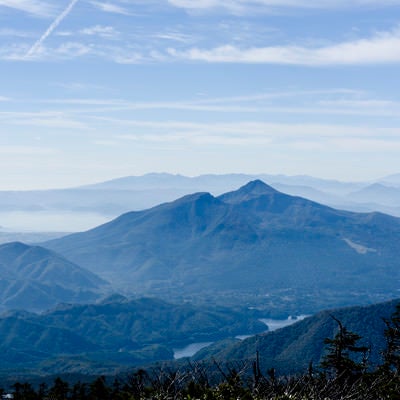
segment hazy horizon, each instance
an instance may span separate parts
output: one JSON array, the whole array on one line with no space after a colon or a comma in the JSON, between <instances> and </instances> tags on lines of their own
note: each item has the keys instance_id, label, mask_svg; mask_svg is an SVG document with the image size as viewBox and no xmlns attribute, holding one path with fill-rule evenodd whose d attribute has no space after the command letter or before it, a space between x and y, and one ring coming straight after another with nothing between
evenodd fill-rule
<instances>
[{"instance_id":1,"label":"hazy horizon","mask_svg":"<svg viewBox=\"0 0 400 400\"><path fill-rule=\"evenodd\" d=\"M94 182L90 185L46 190L0 191L0 232L73 232L86 230L107 222L127 212L144 210L198 192L210 192L214 197L236 190L253 180L260 179L277 190L293 196L299 196L334 208L360 212L370 212L377 211L400 217L400 209L397 204L400 197L400 173L379 181L351 182L319 179L308 175L299 175L295 176L262 174L256 175L238 174L216 175L201 175L193 177L163 173L151 173L140 176L129 176L102 182Z\"/></svg>"},{"instance_id":2,"label":"hazy horizon","mask_svg":"<svg viewBox=\"0 0 400 400\"><path fill-rule=\"evenodd\" d=\"M315 175L297 173L299 174L290 174L276 173L276 174L265 172L254 173L234 172L216 173L212 172L208 173L191 175L189 174L162 171L158 172L151 171L141 174L131 174L111 177L107 179L96 178L98 180L89 180L75 184L72 183L65 186L45 186L37 187L33 186L27 188L26 186L19 188L8 188L0 189L0 191L9 192L40 191L56 190L75 189L119 180L119 179L144 177L154 175L163 176L161 175L191 178L197 178L207 176L236 176L243 175L251 177L256 177L264 175L269 175L277 177L293 178L300 177L308 177L323 181L334 181L344 183L354 183L367 184L381 181L390 176L400 175L399 173L388 174L384 176L379 176L376 178L372 177L364 179L341 179L333 177L326 177ZM272 182L264 182L268 184Z\"/></svg>"}]
</instances>

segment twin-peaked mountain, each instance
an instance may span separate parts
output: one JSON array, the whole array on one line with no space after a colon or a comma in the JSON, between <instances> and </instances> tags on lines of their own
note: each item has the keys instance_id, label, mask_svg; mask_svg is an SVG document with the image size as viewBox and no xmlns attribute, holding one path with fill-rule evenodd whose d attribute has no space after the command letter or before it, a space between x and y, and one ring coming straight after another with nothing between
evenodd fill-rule
<instances>
[{"instance_id":1,"label":"twin-peaked mountain","mask_svg":"<svg viewBox=\"0 0 400 400\"><path fill-rule=\"evenodd\" d=\"M4 244L0 246L0 309L16 308L34 311L39 311L52 307L61 302L88 302L97 299L106 285L106 282L94 274L80 267L54 252L39 246L31 246L18 242Z\"/></svg>"},{"instance_id":2,"label":"twin-peaked mountain","mask_svg":"<svg viewBox=\"0 0 400 400\"><path fill-rule=\"evenodd\" d=\"M234 293L264 295L277 291L290 290L334 296L336 304L349 303L350 296L363 296L369 293L378 299L392 296L400 287L399 257L400 219L379 213L356 213L338 210L298 197L290 196L277 191L260 181L253 181L236 191L215 197L208 193L197 193L144 211L127 213L108 223L86 232L71 235L46 243L45 246L59 252L69 259L110 281L116 288L141 293L193 296Z\"/></svg>"}]
</instances>

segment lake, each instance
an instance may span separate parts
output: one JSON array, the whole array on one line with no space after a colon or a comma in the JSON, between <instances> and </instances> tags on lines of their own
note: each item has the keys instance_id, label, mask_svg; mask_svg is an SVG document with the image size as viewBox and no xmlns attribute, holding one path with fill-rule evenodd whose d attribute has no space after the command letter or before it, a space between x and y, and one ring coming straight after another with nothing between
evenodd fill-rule
<instances>
[{"instance_id":1,"label":"lake","mask_svg":"<svg viewBox=\"0 0 400 400\"><path fill-rule=\"evenodd\" d=\"M214 342L196 342L198 343L193 343L186 346L180 349L174 349L174 359L178 359L186 357L190 357L196 353L203 348L208 346Z\"/></svg>"},{"instance_id":2,"label":"lake","mask_svg":"<svg viewBox=\"0 0 400 400\"><path fill-rule=\"evenodd\" d=\"M294 317L290 316L286 319L282 320L270 319L265 319L263 318L259 320L268 326L268 331L273 331L290 325L301 320L302 320L308 316L306 315L302 315Z\"/></svg>"},{"instance_id":3,"label":"lake","mask_svg":"<svg viewBox=\"0 0 400 400\"><path fill-rule=\"evenodd\" d=\"M178 359L186 357L191 357L200 350L205 347L206 347L214 342L199 342L195 343L192 343L182 348L174 349L174 359ZM268 326L268 332L269 332L288 326L303 319L307 317L307 315L299 315L301 316L293 317L291 316L286 319L282 320L272 319L265 319L263 318L259 320ZM243 340L250 337L255 335L245 335L236 336L237 339Z\"/></svg>"}]
</instances>

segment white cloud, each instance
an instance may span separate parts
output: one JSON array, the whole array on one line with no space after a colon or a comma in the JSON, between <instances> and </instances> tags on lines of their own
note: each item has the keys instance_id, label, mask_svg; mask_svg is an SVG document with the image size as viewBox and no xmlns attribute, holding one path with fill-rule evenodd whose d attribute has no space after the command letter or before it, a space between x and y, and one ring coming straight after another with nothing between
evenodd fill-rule
<instances>
[{"instance_id":1,"label":"white cloud","mask_svg":"<svg viewBox=\"0 0 400 400\"><path fill-rule=\"evenodd\" d=\"M2 6L29 13L37 16L46 17L53 15L54 11L54 6L46 2L39 0L0 0L0 7Z\"/></svg>"},{"instance_id":2,"label":"white cloud","mask_svg":"<svg viewBox=\"0 0 400 400\"><path fill-rule=\"evenodd\" d=\"M4 29L0 29L0 36L5 36L14 37L25 38L30 37L33 35L30 33L18 30L13 29L3 28Z\"/></svg>"},{"instance_id":3,"label":"white cloud","mask_svg":"<svg viewBox=\"0 0 400 400\"><path fill-rule=\"evenodd\" d=\"M91 1L91 4L97 8L104 12L120 14L123 15L128 15L126 16L133 15L127 9L118 5L112 3L106 2L95 1Z\"/></svg>"},{"instance_id":4,"label":"white cloud","mask_svg":"<svg viewBox=\"0 0 400 400\"><path fill-rule=\"evenodd\" d=\"M142 63L146 60L145 59L141 53L134 51L124 51L123 49L116 51L115 50L112 54L108 54L105 52L103 52L103 55L108 58L110 58L115 62L119 64L138 64Z\"/></svg>"},{"instance_id":5,"label":"white cloud","mask_svg":"<svg viewBox=\"0 0 400 400\"><path fill-rule=\"evenodd\" d=\"M271 12L278 10L294 8L301 9L321 9L344 8L356 8L364 6L388 6L400 4L400 0L354 0L350 1L346 0L195 0L168 0L169 4L176 7L185 9L189 11L207 11L220 9L235 14L240 14L262 10L266 12Z\"/></svg>"},{"instance_id":6,"label":"white cloud","mask_svg":"<svg viewBox=\"0 0 400 400\"><path fill-rule=\"evenodd\" d=\"M56 32L55 35L57 36L64 37L68 37L73 36L73 32L69 31L59 31L61 32Z\"/></svg>"},{"instance_id":7,"label":"white cloud","mask_svg":"<svg viewBox=\"0 0 400 400\"><path fill-rule=\"evenodd\" d=\"M27 50L27 46L22 44L10 44L0 47L0 60L13 61L19 61L24 60L25 55Z\"/></svg>"},{"instance_id":8,"label":"white cloud","mask_svg":"<svg viewBox=\"0 0 400 400\"><path fill-rule=\"evenodd\" d=\"M193 41L193 36L191 36L187 34L176 32L166 32L168 33L163 33L153 34L152 37L159 39L165 40L174 41L182 43L188 43Z\"/></svg>"},{"instance_id":9,"label":"white cloud","mask_svg":"<svg viewBox=\"0 0 400 400\"><path fill-rule=\"evenodd\" d=\"M60 45L55 51L58 55L62 57L67 59L72 58L79 57L87 54L91 52L91 47L78 42L68 42Z\"/></svg>"},{"instance_id":10,"label":"white cloud","mask_svg":"<svg viewBox=\"0 0 400 400\"><path fill-rule=\"evenodd\" d=\"M119 34L119 33L114 27L110 26L106 26L96 25L94 26L85 28L80 31L81 34L92 36L98 36L104 38L115 38L120 35Z\"/></svg>"},{"instance_id":11,"label":"white cloud","mask_svg":"<svg viewBox=\"0 0 400 400\"><path fill-rule=\"evenodd\" d=\"M86 130L90 129L87 124L61 112L53 112L49 111L39 112L17 112L0 112L0 121L5 125L13 125L17 126L21 125L26 126L32 126L76 130Z\"/></svg>"},{"instance_id":12,"label":"white cloud","mask_svg":"<svg viewBox=\"0 0 400 400\"><path fill-rule=\"evenodd\" d=\"M339 43L328 46L315 48L292 45L286 46L278 46L251 48L242 49L231 45L220 46L209 50L205 49L194 48L184 51L178 51L172 48L168 49L168 52L173 58L194 61L200 61L212 63L249 63L282 64L310 66L351 65L395 63L400 63L400 29L389 32L379 33L370 38Z\"/></svg>"},{"instance_id":13,"label":"white cloud","mask_svg":"<svg viewBox=\"0 0 400 400\"><path fill-rule=\"evenodd\" d=\"M400 149L400 130L393 128L375 128L364 126L317 124L288 124L248 122L228 123L185 123L177 121L156 122L148 121L119 121L113 120L111 124L119 124L124 131L131 130L132 133L120 134L115 135L114 140L142 143L157 143L165 145L200 146L219 145L239 148L245 146L265 146L264 149L287 152L290 148L291 150L311 153L316 151L331 154L335 152L346 153L372 153L397 154ZM105 123L109 120L104 118Z\"/></svg>"},{"instance_id":14,"label":"white cloud","mask_svg":"<svg viewBox=\"0 0 400 400\"><path fill-rule=\"evenodd\" d=\"M269 137L275 140L281 140L307 138L317 138L321 139L326 138L350 137L357 138L374 138L378 137L390 139L400 140L400 129L396 128L384 128L365 125L318 124L314 123L272 123L247 121L203 123L174 121L164 121L160 122L123 119L104 117L93 117L93 120L101 121L103 124L109 123L113 126L119 126L127 128L135 128L147 129L147 133L152 130L158 132L163 136L176 135L183 132L184 134L190 136L205 135L240 136L247 137L252 136Z\"/></svg>"},{"instance_id":15,"label":"white cloud","mask_svg":"<svg viewBox=\"0 0 400 400\"><path fill-rule=\"evenodd\" d=\"M54 86L62 88L70 92L78 92L88 90L93 91L104 90L104 86L91 84L84 82L79 82L73 81L71 82L59 82L53 83Z\"/></svg>"},{"instance_id":16,"label":"white cloud","mask_svg":"<svg viewBox=\"0 0 400 400\"><path fill-rule=\"evenodd\" d=\"M357 116L362 115L368 117L381 117L385 116L400 117L400 102L390 100L371 98L368 94L361 91L337 88L337 89L270 92L238 96L204 98L192 100L154 102L133 102L128 100L112 98L108 99L80 98L48 99L40 101L47 104L62 104L68 106L80 106L72 112L88 115L140 110L168 110L225 113L258 113L263 115L292 114L307 114L316 116L327 115Z\"/></svg>"}]
</instances>

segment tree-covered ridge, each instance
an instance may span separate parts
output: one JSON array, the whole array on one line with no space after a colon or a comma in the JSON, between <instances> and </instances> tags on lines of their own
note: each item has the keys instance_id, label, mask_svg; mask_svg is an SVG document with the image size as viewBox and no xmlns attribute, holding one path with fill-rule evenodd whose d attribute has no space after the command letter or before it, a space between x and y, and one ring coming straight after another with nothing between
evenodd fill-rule
<instances>
[{"instance_id":1,"label":"tree-covered ridge","mask_svg":"<svg viewBox=\"0 0 400 400\"><path fill-rule=\"evenodd\" d=\"M50 311L38 315L24 312L10 312L0 317L0 371L18 368L22 370L46 373L76 372L99 373L103 371L110 372L133 365L143 365L153 361L173 359L173 348L178 348L194 342L208 342L245 333L254 333L261 332L267 328L249 310L235 310L219 307L214 307L206 310L189 304L178 305L151 298L132 300L119 296L113 296L99 303L88 305L62 305Z\"/></svg>"},{"instance_id":2,"label":"tree-covered ridge","mask_svg":"<svg viewBox=\"0 0 400 400\"><path fill-rule=\"evenodd\" d=\"M265 371L260 366L258 352L250 361L220 364L216 362L210 363L189 363L180 370L162 367L145 370L141 369L131 374L110 379L101 376L90 383L78 382L71 384L58 378L49 386L42 384L36 387L29 383L16 382L12 385L8 395L19 400L40 400L44 399L63 400L143 400L149 399L200 400L347 400L369 400L400 399L400 373L398 359L400 348L400 332L397 328L399 323L400 304L389 318L385 319L386 328L383 335L385 346L381 363L373 368L368 363L368 348L357 345L361 338L358 334L348 330L337 317L331 316L338 328L334 338L325 338L326 350L323 361L317 366L310 365L303 373L291 376L279 376L273 367ZM364 354L361 360L356 356L360 353Z\"/></svg>"},{"instance_id":3,"label":"tree-covered ridge","mask_svg":"<svg viewBox=\"0 0 400 400\"><path fill-rule=\"evenodd\" d=\"M385 337L384 333L386 328L385 320L389 320L396 307L398 300L386 302L365 306L348 307L323 311L282 329L251 337L243 341L225 343L221 344L217 343L207 348L200 350L193 358L198 361L206 360L212 357L219 362L227 360L235 361L251 359L258 350L260 357L260 364L264 370L274 367L279 374L295 374L308 368L310 361L316 365L322 362L325 354L324 338L333 338L337 332L338 325L334 318L338 319L348 330L356 333L362 337L359 345L370 348L368 359L371 366L377 366L382 361L382 352L385 347Z\"/></svg>"}]
</instances>

